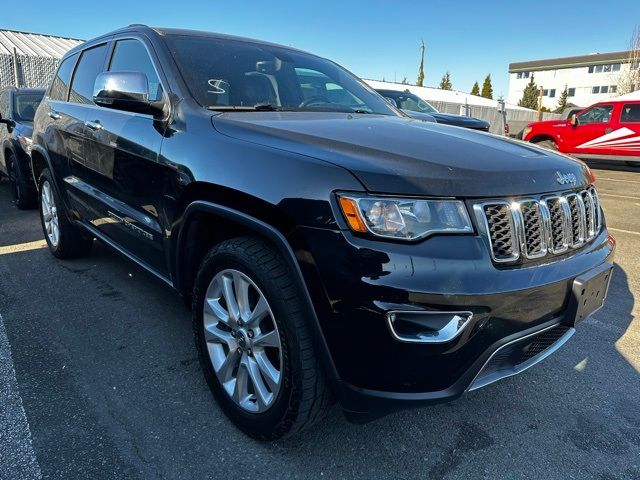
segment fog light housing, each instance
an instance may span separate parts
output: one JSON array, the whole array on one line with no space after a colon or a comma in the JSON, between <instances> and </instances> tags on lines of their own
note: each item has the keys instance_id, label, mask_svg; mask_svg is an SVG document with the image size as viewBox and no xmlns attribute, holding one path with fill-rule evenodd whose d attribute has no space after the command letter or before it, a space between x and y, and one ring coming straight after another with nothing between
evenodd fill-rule
<instances>
[{"instance_id":1,"label":"fog light housing","mask_svg":"<svg viewBox=\"0 0 640 480\"><path fill-rule=\"evenodd\" d=\"M472 312L466 311L447 312L443 311L389 311L387 315L387 324L392 335L396 340L407 343L434 344L448 343L458 337L470 322L473 316Z\"/></svg>"}]
</instances>

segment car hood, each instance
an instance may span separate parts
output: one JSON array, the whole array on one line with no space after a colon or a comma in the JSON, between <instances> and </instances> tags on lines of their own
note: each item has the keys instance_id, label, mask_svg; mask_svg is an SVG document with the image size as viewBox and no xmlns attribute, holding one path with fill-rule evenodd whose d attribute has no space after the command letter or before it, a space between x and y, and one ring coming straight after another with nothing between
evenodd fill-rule
<instances>
[{"instance_id":1,"label":"car hood","mask_svg":"<svg viewBox=\"0 0 640 480\"><path fill-rule=\"evenodd\" d=\"M486 121L471 117L460 115L458 115L439 113L430 114L435 118L437 122L441 123L452 124L458 126L473 127L486 126L490 125Z\"/></svg>"},{"instance_id":2,"label":"car hood","mask_svg":"<svg viewBox=\"0 0 640 480\"><path fill-rule=\"evenodd\" d=\"M416 195L483 197L522 195L555 191L568 187L557 184L557 173L574 174L578 184L587 185L589 177L586 166L581 162L523 143L488 134L400 117L364 114L293 112L231 112L212 116L213 127L222 134L241 140L313 157L342 167L353 173L368 190L375 192Z\"/></svg>"}]
</instances>

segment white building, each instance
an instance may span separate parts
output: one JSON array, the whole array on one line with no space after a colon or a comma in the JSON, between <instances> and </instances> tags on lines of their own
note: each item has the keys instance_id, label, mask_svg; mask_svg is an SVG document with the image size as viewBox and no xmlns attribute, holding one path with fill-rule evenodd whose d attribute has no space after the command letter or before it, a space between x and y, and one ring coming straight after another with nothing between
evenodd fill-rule
<instances>
[{"instance_id":1,"label":"white building","mask_svg":"<svg viewBox=\"0 0 640 480\"><path fill-rule=\"evenodd\" d=\"M559 97L566 85L569 95L569 102L580 107L585 107L616 95L617 89L618 77L631 69L640 67L637 62L633 64L629 63L630 51L617 52L513 63L509 64L509 84L508 103L517 103L522 97L524 88L533 76L537 86L543 88L543 106L553 110L557 105Z\"/></svg>"}]
</instances>

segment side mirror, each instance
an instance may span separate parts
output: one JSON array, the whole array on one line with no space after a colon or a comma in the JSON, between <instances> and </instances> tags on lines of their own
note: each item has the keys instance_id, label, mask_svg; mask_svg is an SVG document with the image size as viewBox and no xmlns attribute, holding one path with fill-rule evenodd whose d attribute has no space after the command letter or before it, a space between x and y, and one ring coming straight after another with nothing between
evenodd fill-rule
<instances>
[{"instance_id":1,"label":"side mirror","mask_svg":"<svg viewBox=\"0 0 640 480\"><path fill-rule=\"evenodd\" d=\"M386 101L392 105L393 106L397 108L398 108L397 102L392 98L388 97L384 97Z\"/></svg>"},{"instance_id":2,"label":"side mirror","mask_svg":"<svg viewBox=\"0 0 640 480\"><path fill-rule=\"evenodd\" d=\"M572 114L570 118L569 122L572 127L577 127L579 124L579 120L576 114Z\"/></svg>"},{"instance_id":3,"label":"side mirror","mask_svg":"<svg viewBox=\"0 0 640 480\"><path fill-rule=\"evenodd\" d=\"M0 124L6 124L7 126L8 131L11 132L11 130L14 126L15 128L15 123L13 120L7 119L3 119L0 113Z\"/></svg>"},{"instance_id":4,"label":"side mirror","mask_svg":"<svg viewBox=\"0 0 640 480\"><path fill-rule=\"evenodd\" d=\"M126 111L145 113L157 113L159 109L156 103L149 100L148 95L148 80L145 74L140 72L101 72L97 77L94 85L93 100L95 104L108 108L118 109Z\"/></svg>"}]
</instances>

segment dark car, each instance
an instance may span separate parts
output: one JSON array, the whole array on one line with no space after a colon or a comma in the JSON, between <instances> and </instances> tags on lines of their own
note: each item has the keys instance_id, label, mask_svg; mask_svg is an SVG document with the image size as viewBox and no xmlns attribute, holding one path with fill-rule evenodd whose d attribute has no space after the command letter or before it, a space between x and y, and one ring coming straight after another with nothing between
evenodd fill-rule
<instances>
[{"instance_id":1,"label":"dark car","mask_svg":"<svg viewBox=\"0 0 640 480\"><path fill-rule=\"evenodd\" d=\"M348 418L361 423L399 408L446 401L532 366L562 345L575 331L576 324L602 305L611 273L614 243L608 233L587 165L538 148L467 130L414 120L399 114L384 98L333 62L287 47L213 33L131 26L87 42L66 54L36 116L32 161L39 188L41 219L49 249L59 259L87 254L96 237L180 293L191 308L196 344L204 375L221 408L242 430L257 438L274 439L297 431L317 420L333 399L338 399Z\"/></svg>"},{"instance_id":2,"label":"dark car","mask_svg":"<svg viewBox=\"0 0 640 480\"><path fill-rule=\"evenodd\" d=\"M37 192L31 169L30 155L32 140L33 119L37 108L44 95L44 89L17 88L11 87L0 90L0 174L5 175L9 178L13 200L18 208L24 209L35 207L37 200Z\"/></svg>"},{"instance_id":3,"label":"dark car","mask_svg":"<svg viewBox=\"0 0 640 480\"><path fill-rule=\"evenodd\" d=\"M471 117L459 115L441 113L431 105L416 95L406 91L387 90L379 89L376 91L386 98L393 101L396 106L408 115L420 119L420 115L427 114L434 118L437 123L456 126L483 131L489 131L491 125L486 121Z\"/></svg>"}]
</instances>

